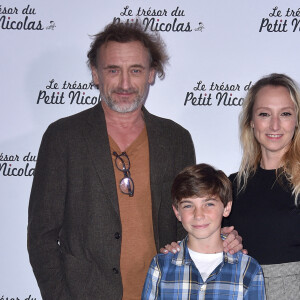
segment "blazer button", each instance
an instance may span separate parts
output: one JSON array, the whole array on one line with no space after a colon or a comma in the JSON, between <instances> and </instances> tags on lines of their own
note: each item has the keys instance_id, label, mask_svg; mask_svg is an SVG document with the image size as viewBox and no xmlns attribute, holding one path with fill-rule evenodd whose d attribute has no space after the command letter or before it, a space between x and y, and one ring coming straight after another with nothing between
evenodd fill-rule
<instances>
[{"instance_id":1,"label":"blazer button","mask_svg":"<svg viewBox=\"0 0 300 300\"><path fill-rule=\"evenodd\" d=\"M117 268L113 268L112 271L113 269L114 274L118 274L119 272Z\"/></svg>"},{"instance_id":2,"label":"blazer button","mask_svg":"<svg viewBox=\"0 0 300 300\"><path fill-rule=\"evenodd\" d=\"M116 232L114 235L115 239L120 239L121 235L120 236L119 232Z\"/></svg>"}]
</instances>

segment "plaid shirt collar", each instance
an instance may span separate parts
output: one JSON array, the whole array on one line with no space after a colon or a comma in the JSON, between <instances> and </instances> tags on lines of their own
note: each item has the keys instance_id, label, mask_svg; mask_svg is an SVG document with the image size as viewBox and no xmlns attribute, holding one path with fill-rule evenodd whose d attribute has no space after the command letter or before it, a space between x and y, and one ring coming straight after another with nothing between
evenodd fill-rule
<instances>
[{"instance_id":1,"label":"plaid shirt collar","mask_svg":"<svg viewBox=\"0 0 300 300\"><path fill-rule=\"evenodd\" d=\"M189 253L187 244L188 240L188 234L180 243L180 251L175 255L174 256L171 262L177 266L190 265L193 263ZM220 266L217 273L220 271L225 263L233 264L237 264L239 260L236 253L232 255L231 254L227 252L228 253L223 252L223 262Z\"/></svg>"}]
</instances>

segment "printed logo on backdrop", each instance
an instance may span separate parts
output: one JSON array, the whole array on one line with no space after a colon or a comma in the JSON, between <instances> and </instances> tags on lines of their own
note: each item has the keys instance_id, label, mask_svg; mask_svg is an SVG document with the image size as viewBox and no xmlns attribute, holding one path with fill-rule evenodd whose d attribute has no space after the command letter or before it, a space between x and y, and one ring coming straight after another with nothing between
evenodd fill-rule
<instances>
[{"instance_id":1,"label":"printed logo on backdrop","mask_svg":"<svg viewBox=\"0 0 300 300\"><path fill-rule=\"evenodd\" d=\"M184 107L189 105L194 106L203 106L207 107L214 106L225 106L229 107L242 106L244 99L241 95L244 95L250 88L252 84L252 81L248 81L247 83L227 82L217 82L213 81L209 83L205 83L201 80L199 80L190 91L187 92L184 101Z\"/></svg>"},{"instance_id":2,"label":"printed logo on backdrop","mask_svg":"<svg viewBox=\"0 0 300 300\"><path fill-rule=\"evenodd\" d=\"M100 100L100 93L98 96L94 96L95 90L92 83L84 83L77 81L70 82L66 80L60 83L56 82L53 78L45 85L45 88L40 90L37 97L36 104L67 104L71 105L75 104L82 105L93 105L97 104Z\"/></svg>"},{"instance_id":3,"label":"printed logo on backdrop","mask_svg":"<svg viewBox=\"0 0 300 300\"><path fill-rule=\"evenodd\" d=\"M35 165L36 161L37 155L33 155L30 151L29 153L23 154L0 153L0 176L22 176L29 177L34 176Z\"/></svg>"},{"instance_id":4,"label":"printed logo on backdrop","mask_svg":"<svg viewBox=\"0 0 300 300\"><path fill-rule=\"evenodd\" d=\"M121 17L114 17L113 23L118 23L123 22L130 23L141 22L145 30L153 31L166 32L187 32L198 31L202 32L205 28L203 23L200 21L191 23L186 15L185 10L178 6L173 9L160 8L146 7L140 7L135 10L131 9L127 4L122 10L119 15Z\"/></svg>"},{"instance_id":5,"label":"printed logo on backdrop","mask_svg":"<svg viewBox=\"0 0 300 300\"><path fill-rule=\"evenodd\" d=\"M37 9L29 4L25 6L6 6L0 5L0 29L5 30L17 30L30 31L53 30L56 26L55 21L51 20L40 20Z\"/></svg>"},{"instance_id":6,"label":"printed logo on backdrop","mask_svg":"<svg viewBox=\"0 0 300 300\"><path fill-rule=\"evenodd\" d=\"M277 5L268 13L268 17L262 18L259 29L259 32L300 32L300 8L293 8L289 7L284 9L280 9Z\"/></svg>"},{"instance_id":7,"label":"printed logo on backdrop","mask_svg":"<svg viewBox=\"0 0 300 300\"><path fill-rule=\"evenodd\" d=\"M1 300L36 300L37 298L30 297L32 296L30 294L29 297L24 298L14 297L16 298L10 297L6 297L3 295L0 299Z\"/></svg>"},{"instance_id":8,"label":"printed logo on backdrop","mask_svg":"<svg viewBox=\"0 0 300 300\"><path fill-rule=\"evenodd\" d=\"M6 297L3 295L0 299L1 300L35 300L38 298L33 298L30 294L29 297L24 298L20 297L22 298L17 297L13 298L14 297Z\"/></svg>"}]
</instances>

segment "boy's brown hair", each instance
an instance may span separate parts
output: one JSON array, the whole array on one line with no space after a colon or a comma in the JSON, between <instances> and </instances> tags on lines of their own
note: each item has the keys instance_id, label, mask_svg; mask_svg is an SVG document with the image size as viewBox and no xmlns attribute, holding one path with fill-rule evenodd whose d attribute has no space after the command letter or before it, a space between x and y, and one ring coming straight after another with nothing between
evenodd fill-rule
<instances>
[{"instance_id":1,"label":"boy's brown hair","mask_svg":"<svg viewBox=\"0 0 300 300\"><path fill-rule=\"evenodd\" d=\"M186 168L179 173L174 180L171 191L173 201L173 205L177 208L181 200L185 198L200 197L211 196L215 196L219 197L225 208L228 202L232 201L232 189L230 181L223 171L217 170L211 166L207 164L198 164Z\"/></svg>"}]
</instances>

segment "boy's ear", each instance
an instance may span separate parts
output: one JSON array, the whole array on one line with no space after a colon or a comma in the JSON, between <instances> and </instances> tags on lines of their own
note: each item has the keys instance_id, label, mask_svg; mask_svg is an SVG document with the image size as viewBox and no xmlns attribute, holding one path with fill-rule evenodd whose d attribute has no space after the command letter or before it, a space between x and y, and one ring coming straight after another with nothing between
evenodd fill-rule
<instances>
[{"instance_id":1,"label":"boy's ear","mask_svg":"<svg viewBox=\"0 0 300 300\"><path fill-rule=\"evenodd\" d=\"M181 217L179 212L177 208L173 205L172 206L173 210L175 215L180 222L181 222Z\"/></svg>"},{"instance_id":2,"label":"boy's ear","mask_svg":"<svg viewBox=\"0 0 300 300\"><path fill-rule=\"evenodd\" d=\"M223 217L228 217L231 211L232 205L232 201L229 201L225 207L225 209L224 207Z\"/></svg>"}]
</instances>

